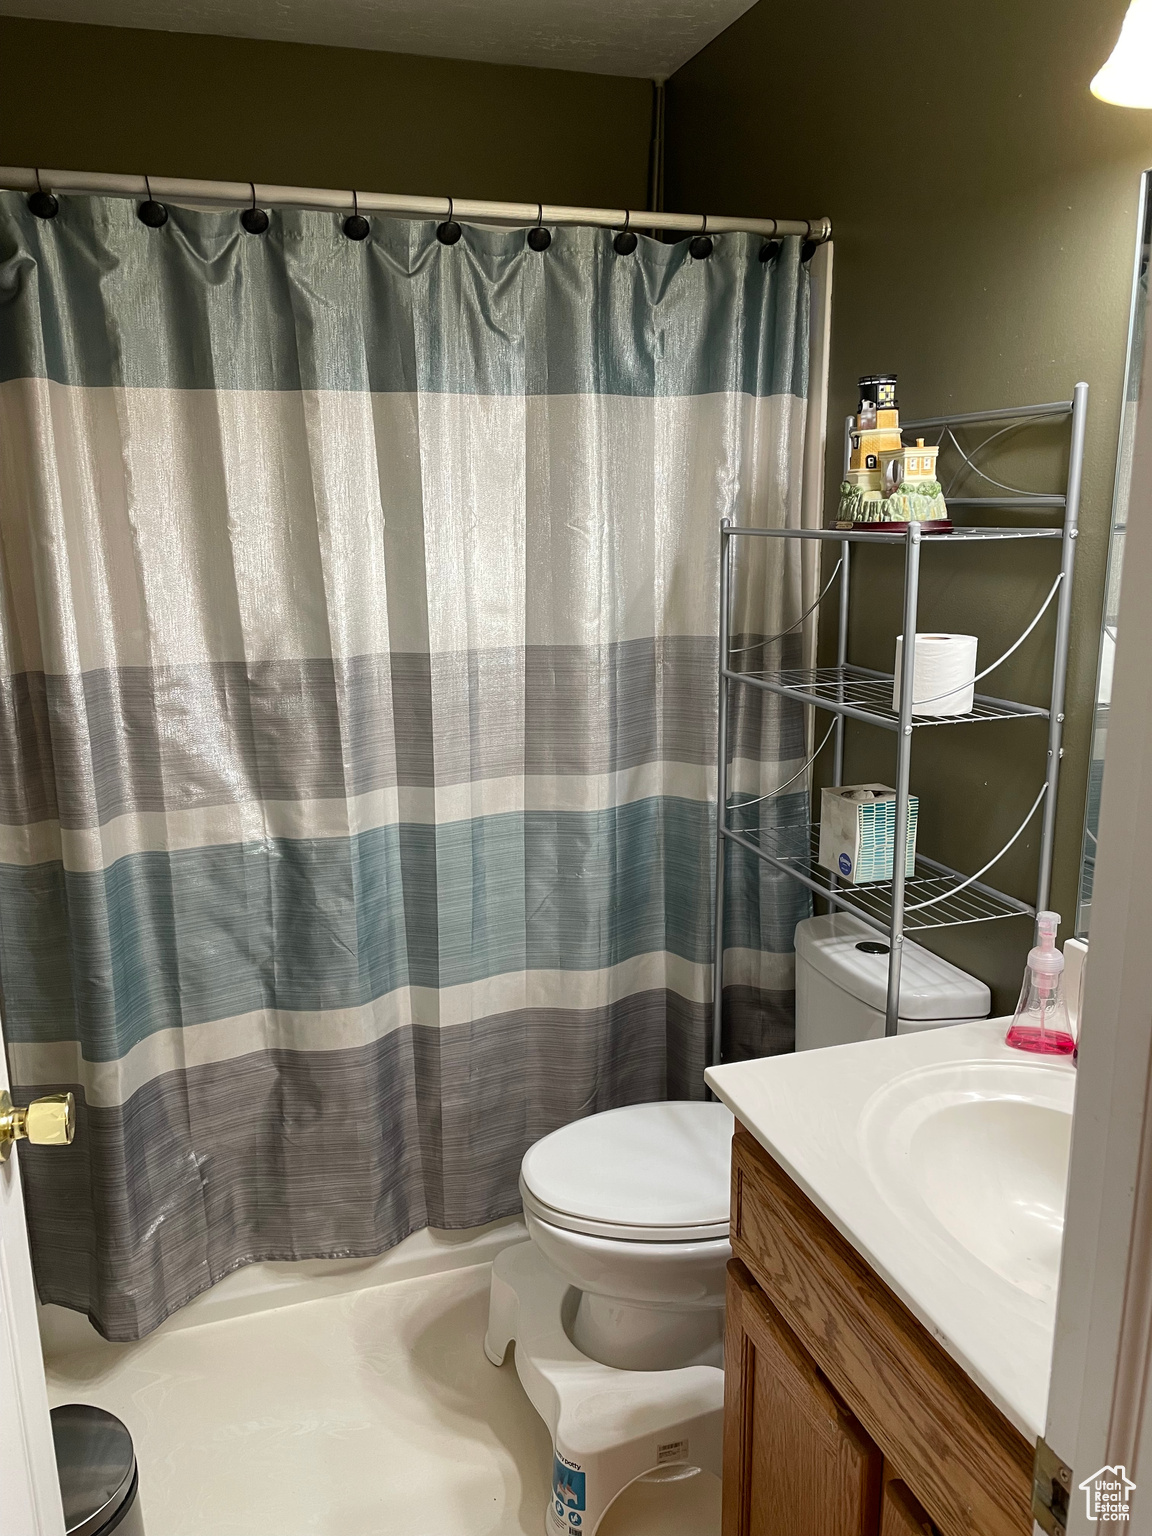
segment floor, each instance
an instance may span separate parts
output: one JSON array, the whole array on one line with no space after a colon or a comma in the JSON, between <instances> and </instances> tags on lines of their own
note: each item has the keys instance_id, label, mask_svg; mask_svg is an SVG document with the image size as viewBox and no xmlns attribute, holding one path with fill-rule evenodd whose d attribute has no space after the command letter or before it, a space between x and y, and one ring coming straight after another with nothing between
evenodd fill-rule
<instances>
[{"instance_id":1,"label":"floor","mask_svg":"<svg viewBox=\"0 0 1152 1536\"><path fill-rule=\"evenodd\" d=\"M128 1425L137 1448L146 1536L542 1536L551 1462L549 1437L521 1389L512 1359L498 1370L482 1354L490 1264L480 1263L189 1325L186 1317L136 1345L109 1345L85 1324L45 1341L51 1403L81 1400L108 1408ZM720 1529L719 1482L700 1472L673 1483L635 1484L622 1495L601 1524L599 1536L716 1536Z\"/></svg>"}]
</instances>

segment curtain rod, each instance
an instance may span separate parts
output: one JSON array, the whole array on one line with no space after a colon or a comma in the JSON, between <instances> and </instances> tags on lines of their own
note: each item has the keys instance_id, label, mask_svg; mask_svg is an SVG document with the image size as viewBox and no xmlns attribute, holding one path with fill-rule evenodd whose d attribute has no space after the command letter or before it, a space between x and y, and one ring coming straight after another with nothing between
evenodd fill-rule
<instances>
[{"instance_id":1,"label":"curtain rod","mask_svg":"<svg viewBox=\"0 0 1152 1536\"><path fill-rule=\"evenodd\" d=\"M252 203L329 211L352 212L353 191L152 176L140 175L10 167L0 167L0 187L31 193L39 187L56 193L140 197L151 195L156 199L241 208ZM748 232L769 236L802 236L820 244L832 237L831 221L826 217L810 220L756 218L492 201L461 198L451 200L452 217L469 222L520 225L586 225L620 229L628 220L645 229L711 233ZM357 192L354 197L360 211L401 217L446 219L449 215L450 198Z\"/></svg>"}]
</instances>

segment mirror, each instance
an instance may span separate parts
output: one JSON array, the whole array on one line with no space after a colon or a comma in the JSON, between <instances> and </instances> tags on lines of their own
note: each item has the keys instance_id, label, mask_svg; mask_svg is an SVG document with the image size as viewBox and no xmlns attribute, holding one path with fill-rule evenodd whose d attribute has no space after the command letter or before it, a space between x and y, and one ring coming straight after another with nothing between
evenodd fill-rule
<instances>
[{"instance_id":1,"label":"mirror","mask_svg":"<svg viewBox=\"0 0 1152 1536\"><path fill-rule=\"evenodd\" d=\"M1132 466L1132 451L1149 316L1149 263L1152 238L1152 170L1142 177L1137 243L1119 443L1103 605L1092 740L1087 792L1080 883L1075 931L1076 937L1087 938L1090 924L1100 798L1108 723L1119 601Z\"/></svg>"}]
</instances>

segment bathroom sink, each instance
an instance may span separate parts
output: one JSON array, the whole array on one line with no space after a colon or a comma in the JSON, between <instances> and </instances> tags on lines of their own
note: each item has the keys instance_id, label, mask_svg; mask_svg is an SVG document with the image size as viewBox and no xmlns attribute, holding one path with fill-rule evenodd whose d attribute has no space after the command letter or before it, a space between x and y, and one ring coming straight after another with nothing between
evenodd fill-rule
<instances>
[{"instance_id":1,"label":"bathroom sink","mask_svg":"<svg viewBox=\"0 0 1152 1536\"><path fill-rule=\"evenodd\" d=\"M1030 1056L1006 1046L1009 1018L997 1018L709 1068L705 1078L746 1129L1030 1442L1045 1431L1076 1072L1068 1058Z\"/></svg>"},{"instance_id":2,"label":"bathroom sink","mask_svg":"<svg viewBox=\"0 0 1152 1536\"><path fill-rule=\"evenodd\" d=\"M1034 1061L987 1060L939 1064L904 1073L876 1092L864 1107L860 1123L861 1146L869 1174L890 1208L922 1236L926 1226L936 1244L950 1250L961 1265L972 1259L1023 1294L1046 1302L1055 1296L1058 1279L1071 1132L1074 1076L1066 1070Z\"/></svg>"}]
</instances>

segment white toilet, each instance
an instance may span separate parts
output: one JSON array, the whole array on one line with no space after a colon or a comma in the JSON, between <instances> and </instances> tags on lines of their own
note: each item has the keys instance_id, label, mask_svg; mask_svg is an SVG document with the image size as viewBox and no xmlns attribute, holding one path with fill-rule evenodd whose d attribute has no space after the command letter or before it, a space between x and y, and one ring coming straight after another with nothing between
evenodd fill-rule
<instances>
[{"instance_id":1,"label":"white toilet","mask_svg":"<svg viewBox=\"0 0 1152 1536\"><path fill-rule=\"evenodd\" d=\"M852 915L836 913L804 920L796 927L796 1050L804 1050L884 1037L889 946L874 930ZM905 940L902 964L898 1032L902 1034L988 1017L991 1007L991 993L984 983L911 941Z\"/></svg>"},{"instance_id":2,"label":"white toilet","mask_svg":"<svg viewBox=\"0 0 1152 1536\"><path fill-rule=\"evenodd\" d=\"M731 1112L716 1102L663 1102L637 1105L596 1114L563 1127L535 1144L523 1158L520 1185L530 1241L502 1250L493 1266L485 1352L498 1366L514 1342L517 1374L553 1439L554 1463L545 1525L549 1536L592 1536L613 1499L638 1476L683 1476L690 1467L722 1472L724 1287L729 1245Z\"/></svg>"},{"instance_id":3,"label":"white toilet","mask_svg":"<svg viewBox=\"0 0 1152 1536\"><path fill-rule=\"evenodd\" d=\"M623 1370L667 1370L693 1364L722 1365L725 1270L731 1251L728 1238L730 1166L733 1116L722 1104L702 1102L656 1102L612 1110L568 1124L535 1144L523 1158L520 1186L529 1234L544 1258L581 1294L570 1332L574 1343L589 1358Z\"/></svg>"},{"instance_id":4,"label":"white toilet","mask_svg":"<svg viewBox=\"0 0 1152 1536\"><path fill-rule=\"evenodd\" d=\"M599 1113L563 1126L531 1147L522 1161L520 1187L530 1240L501 1251L493 1266L485 1352L499 1366L513 1343L520 1382L553 1436L554 1462L545 1526L549 1536L592 1536L613 1499L634 1479L701 1467L720 1474L722 1457L724 1293L728 1258L732 1114L719 1103L662 1101ZM806 1049L884 1035L888 950L866 925L844 914L806 920L796 928L797 1049ZM914 944L906 943L901 990L901 1032L987 1016L992 1002L987 986Z\"/></svg>"}]
</instances>

